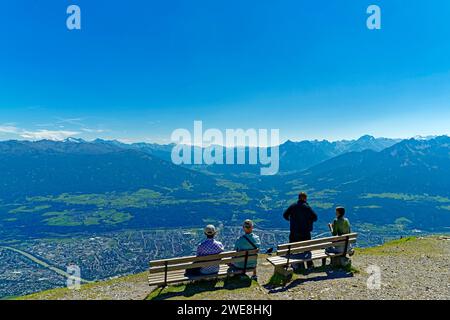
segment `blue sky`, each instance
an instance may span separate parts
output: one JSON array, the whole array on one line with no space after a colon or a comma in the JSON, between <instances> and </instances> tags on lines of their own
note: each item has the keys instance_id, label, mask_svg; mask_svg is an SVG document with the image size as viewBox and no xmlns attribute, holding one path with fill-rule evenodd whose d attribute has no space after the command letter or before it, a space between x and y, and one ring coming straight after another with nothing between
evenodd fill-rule
<instances>
[{"instance_id":1,"label":"blue sky","mask_svg":"<svg viewBox=\"0 0 450 320\"><path fill-rule=\"evenodd\" d=\"M450 122L450 2L446 0L419 1L389 0L288 0L278 1L268 0L124 1L88 0L32 1L16 0L3 3L0 10L0 140L15 139L63 138L70 135L87 139L99 138L138 141L169 142L170 133L177 128L192 128L194 120L202 120L205 128L279 128L282 140L323 139L350 139L366 134L391 137L408 137L419 135L449 134ZM82 31L69 31L66 27L66 7L71 4L79 5L82 12ZM371 31L366 28L366 9L372 3L382 8L382 30Z\"/></svg>"}]
</instances>

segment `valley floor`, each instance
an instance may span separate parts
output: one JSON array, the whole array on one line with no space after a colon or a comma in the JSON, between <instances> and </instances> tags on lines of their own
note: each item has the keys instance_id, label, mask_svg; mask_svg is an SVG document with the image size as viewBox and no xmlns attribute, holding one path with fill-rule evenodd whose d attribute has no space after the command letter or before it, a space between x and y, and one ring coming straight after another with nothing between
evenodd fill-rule
<instances>
[{"instance_id":1,"label":"valley floor","mask_svg":"<svg viewBox=\"0 0 450 320\"><path fill-rule=\"evenodd\" d=\"M148 287L146 281L147 273L139 274L98 283L83 285L81 290L55 289L23 297L24 299L177 299L251 300L288 299L450 299L450 239L446 237L431 237L427 238L406 238L388 243L382 246L357 250L353 258L353 272L319 268L307 274L296 274L291 282L284 286L269 285L274 268L265 261L265 257L261 256L258 269L259 282L236 278L229 281L203 282L169 287L163 290ZM381 272L381 287L377 289L368 289L367 282L370 277L370 266L374 269L378 267Z\"/></svg>"}]
</instances>

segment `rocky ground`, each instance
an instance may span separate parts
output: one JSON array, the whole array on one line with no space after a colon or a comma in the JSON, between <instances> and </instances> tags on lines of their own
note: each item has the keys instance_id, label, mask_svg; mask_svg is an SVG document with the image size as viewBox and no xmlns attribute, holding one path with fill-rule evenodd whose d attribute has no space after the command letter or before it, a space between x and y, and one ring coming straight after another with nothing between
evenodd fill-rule
<instances>
[{"instance_id":1,"label":"rocky ground","mask_svg":"<svg viewBox=\"0 0 450 320\"><path fill-rule=\"evenodd\" d=\"M56 289L25 297L27 299L144 299L150 294L149 298L158 299L213 299L217 300L274 299L450 299L450 237L431 237L429 238L408 238L399 240L377 247L357 250L352 259L353 268L349 271L320 268L305 274L295 274L292 280L285 285L270 284L273 273L273 267L265 261L265 257L261 257L258 270L259 277L257 282L246 279L235 279L228 281L207 282L173 286L163 290L149 288L146 282L146 273L131 276L83 286L81 290ZM380 271L380 287L370 280L375 278L373 271ZM374 285L368 287L368 281Z\"/></svg>"},{"instance_id":2,"label":"rocky ground","mask_svg":"<svg viewBox=\"0 0 450 320\"><path fill-rule=\"evenodd\" d=\"M358 250L351 260L356 272L351 273L340 271L313 272L306 275L300 275L285 287L279 288L272 288L266 291L268 298L277 299L450 299L450 239L426 238L428 239L418 239L393 242L381 247ZM379 268L381 284L379 288L373 285L368 288L368 281L373 278L373 270ZM264 284L271 274L263 271L260 280Z\"/></svg>"}]
</instances>

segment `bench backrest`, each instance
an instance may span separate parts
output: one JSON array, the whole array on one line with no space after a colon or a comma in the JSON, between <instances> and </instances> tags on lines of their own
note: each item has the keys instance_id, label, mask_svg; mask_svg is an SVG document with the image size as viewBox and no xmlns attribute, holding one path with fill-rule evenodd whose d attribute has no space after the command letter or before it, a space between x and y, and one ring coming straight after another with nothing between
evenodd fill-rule
<instances>
[{"instance_id":1,"label":"bench backrest","mask_svg":"<svg viewBox=\"0 0 450 320\"><path fill-rule=\"evenodd\" d=\"M310 251L324 249L331 247L335 247L339 246L348 247L348 245L356 242L357 233L346 234L346 235L330 237L311 240L293 243L284 244L277 246L277 256L284 256L292 254L296 254L305 252Z\"/></svg>"},{"instance_id":2,"label":"bench backrest","mask_svg":"<svg viewBox=\"0 0 450 320\"><path fill-rule=\"evenodd\" d=\"M236 263L239 262L244 263L245 269L249 258L253 258L257 256L259 249L253 249L255 250L235 251L230 251L212 255L204 256L190 256L170 259L156 260L150 262L150 269L149 271L151 274L179 270L185 270L195 268L212 266L216 266L224 264Z\"/></svg>"}]
</instances>

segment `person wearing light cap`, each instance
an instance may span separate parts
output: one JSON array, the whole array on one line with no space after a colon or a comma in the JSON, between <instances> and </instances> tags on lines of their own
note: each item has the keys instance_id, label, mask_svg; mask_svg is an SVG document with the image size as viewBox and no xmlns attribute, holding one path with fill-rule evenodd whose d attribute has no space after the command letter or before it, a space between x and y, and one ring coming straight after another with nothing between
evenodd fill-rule
<instances>
[{"instance_id":1,"label":"person wearing light cap","mask_svg":"<svg viewBox=\"0 0 450 320\"><path fill-rule=\"evenodd\" d=\"M224 247L222 243L214 239L214 238L217 233L217 231L214 225L207 225L204 229L204 233L206 237L204 241L198 245L197 250L197 256L204 256L218 254L224 251ZM219 266L209 266L200 268L199 272L202 274L214 274L219 272Z\"/></svg>"},{"instance_id":2,"label":"person wearing light cap","mask_svg":"<svg viewBox=\"0 0 450 320\"><path fill-rule=\"evenodd\" d=\"M243 228L244 234L238 238L235 244L235 250L237 251L252 250L260 248L261 243L259 237L253 233L254 225L252 220L246 219L243 224ZM247 269L254 268L253 273L252 279L257 280L256 269L257 261L257 257L249 257L247 263ZM233 264L233 268L240 269L245 269L245 262L237 262Z\"/></svg>"}]
</instances>

